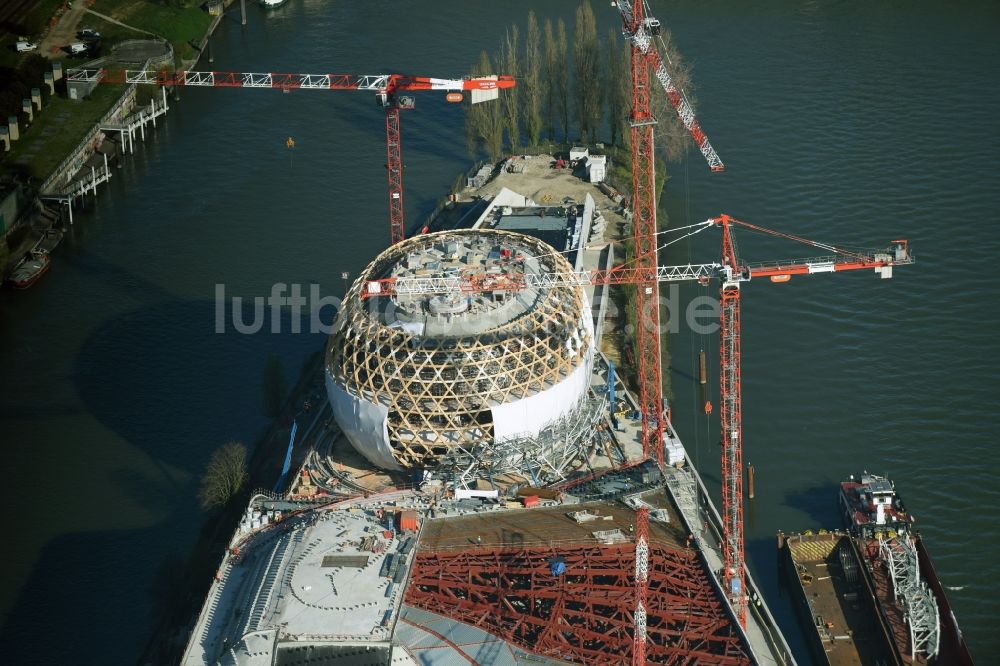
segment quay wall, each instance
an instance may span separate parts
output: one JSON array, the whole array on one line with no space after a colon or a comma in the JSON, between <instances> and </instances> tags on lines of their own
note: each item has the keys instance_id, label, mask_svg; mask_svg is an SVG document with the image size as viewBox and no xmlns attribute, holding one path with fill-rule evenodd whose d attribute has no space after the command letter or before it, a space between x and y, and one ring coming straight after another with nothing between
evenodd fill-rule
<instances>
[{"instance_id":1,"label":"quay wall","mask_svg":"<svg viewBox=\"0 0 1000 666\"><path fill-rule=\"evenodd\" d=\"M136 84L131 84L111 109L94 125L77 146L64 160L43 183L39 189L40 194L59 194L63 186L70 182L74 175L93 154L103 140L105 135L100 129L101 125L114 124L120 124L135 108L137 88Z\"/></svg>"}]
</instances>

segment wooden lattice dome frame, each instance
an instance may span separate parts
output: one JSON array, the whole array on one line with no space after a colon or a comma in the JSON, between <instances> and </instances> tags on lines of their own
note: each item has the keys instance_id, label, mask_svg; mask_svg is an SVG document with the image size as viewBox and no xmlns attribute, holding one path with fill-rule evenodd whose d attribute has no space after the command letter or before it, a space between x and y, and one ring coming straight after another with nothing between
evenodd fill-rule
<instances>
[{"instance_id":1,"label":"wooden lattice dome frame","mask_svg":"<svg viewBox=\"0 0 1000 666\"><path fill-rule=\"evenodd\" d=\"M385 323L386 297L361 299L361 291L368 281L386 277L406 256L457 237L483 239L535 258L541 271L572 272L570 263L550 246L530 236L506 231L469 229L416 236L390 247L373 260L361 273L348 292L334 326L326 354L326 369L331 381L354 397L386 406L388 443L399 466L405 468L433 468L454 446L473 451L478 445L493 443L494 434L491 407L523 399L556 386L593 357L593 335L586 295L580 286L551 286L533 292L534 302L513 320L474 334L422 336Z\"/></svg>"}]
</instances>

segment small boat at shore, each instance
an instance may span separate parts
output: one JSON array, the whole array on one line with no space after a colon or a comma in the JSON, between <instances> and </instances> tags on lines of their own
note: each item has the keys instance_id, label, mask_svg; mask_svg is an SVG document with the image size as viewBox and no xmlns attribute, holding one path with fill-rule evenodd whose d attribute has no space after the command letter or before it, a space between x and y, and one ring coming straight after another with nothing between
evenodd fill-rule
<instances>
[{"instance_id":1,"label":"small boat at shore","mask_svg":"<svg viewBox=\"0 0 1000 666\"><path fill-rule=\"evenodd\" d=\"M8 278L7 282L17 289L26 289L34 284L49 269L50 261L48 254L39 252L33 253L24 259L15 269Z\"/></svg>"}]
</instances>

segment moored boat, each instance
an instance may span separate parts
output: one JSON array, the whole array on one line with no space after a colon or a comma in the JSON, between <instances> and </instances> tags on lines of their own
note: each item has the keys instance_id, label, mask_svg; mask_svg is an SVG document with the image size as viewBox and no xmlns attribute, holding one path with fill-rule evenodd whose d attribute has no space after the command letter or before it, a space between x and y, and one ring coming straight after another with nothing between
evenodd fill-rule
<instances>
[{"instance_id":1,"label":"moored boat","mask_svg":"<svg viewBox=\"0 0 1000 666\"><path fill-rule=\"evenodd\" d=\"M31 286L48 270L50 262L49 256L45 253L37 252L26 257L15 269L7 279L8 283L14 287L20 289L25 289Z\"/></svg>"},{"instance_id":2,"label":"moored boat","mask_svg":"<svg viewBox=\"0 0 1000 666\"><path fill-rule=\"evenodd\" d=\"M964 666L974 663L929 556L918 533L913 529L914 518L907 510L890 479L865 472L859 479L853 476L841 483L840 507L860 560L864 563L863 576L869 592L877 601L884 630L891 637L898 662L905 664L932 664Z\"/></svg>"}]
</instances>

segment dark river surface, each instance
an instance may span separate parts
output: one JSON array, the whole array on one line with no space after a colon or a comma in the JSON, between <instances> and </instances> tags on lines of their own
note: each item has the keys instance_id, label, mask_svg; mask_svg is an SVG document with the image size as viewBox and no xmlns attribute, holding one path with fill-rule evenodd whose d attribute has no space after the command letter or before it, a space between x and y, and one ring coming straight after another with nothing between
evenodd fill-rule
<instances>
[{"instance_id":1,"label":"dark river surface","mask_svg":"<svg viewBox=\"0 0 1000 666\"><path fill-rule=\"evenodd\" d=\"M809 663L795 620L777 585L774 531L836 526L835 483L862 468L890 474L914 513L974 654L986 665L1000 646L994 620L1000 613L995 440L998 428L998 215L1000 12L992 2L680 2L657 6L694 71L701 120L728 169L711 175L697 152L670 168L666 205L676 226L725 212L751 222L834 243L880 247L899 237L910 239L919 261L884 282L866 272L747 284L743 295L744 457L757 468L757 495L746 507L747 557L798 655ZM184 89L172 112L73 227L48 276L27 293L0 292L0 402L5 520L0 651L3 663L132 663L147 640L169 575L187 557L204 519L194 497L200 472L214 447L231 439L254 442L264 428L262 374L268 356L278 354L292 379L308 354L324 345L323 334L291 333L286 318L279 333L215 334L215 285L224 284L228 296L267 296L274 283L320 284L325 295L341 292L341 270L356 274L387 242L384 117L367 93ZM271 15L249 2L247 28L231 13L214 38L215 70L463 75L483 47L493 51L506 24L524 23L528 8L573 23L573 3L292 0ZM406 211L411 222L427 214L471 160L464 146L461 109L428 92L403 117ZM672 343L676 425L713 491L718 491L718 433L708 429L692 376L700 347L717 361L718 337L693 335L683 327ZM719 235L710 231L666 250L663 262L717 260ZM743 233L740 251L749 261L816 252ZM597 2L600 34L617 23L615 11ZM701 290L681 289L681 305Z\"/></svg>"}]
</instances>

